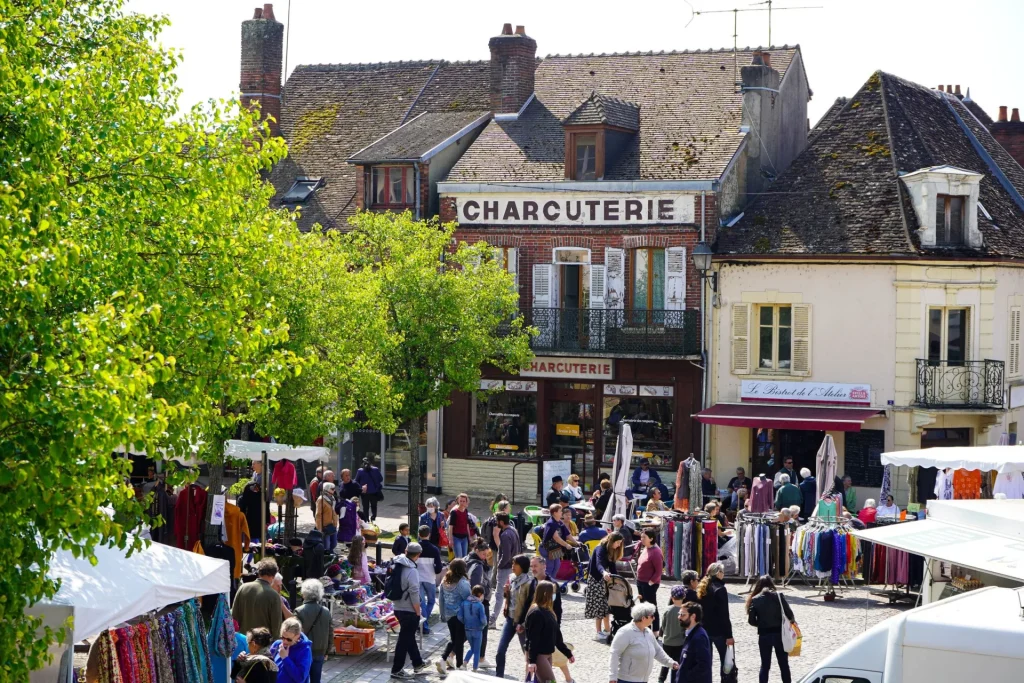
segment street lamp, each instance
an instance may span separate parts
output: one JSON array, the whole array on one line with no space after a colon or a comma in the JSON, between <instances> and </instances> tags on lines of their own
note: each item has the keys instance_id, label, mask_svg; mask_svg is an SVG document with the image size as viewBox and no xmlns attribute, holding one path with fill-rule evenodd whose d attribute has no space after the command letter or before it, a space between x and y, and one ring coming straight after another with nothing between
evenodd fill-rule
<instances>
[{"instance_id":1,"label":"street lamp","mask_svg":"<svg viewBox=\"0 0 1024 683\"><path fill-rule=\"evenodd\" d=\"M717 292L718 273L712 270L713 253L711 249L705 242L701 241L694 248L692 254L692 261L695 269L700 277L705 280L710 280L711 288L712 292Z\"/></svg>"}]
</instances>

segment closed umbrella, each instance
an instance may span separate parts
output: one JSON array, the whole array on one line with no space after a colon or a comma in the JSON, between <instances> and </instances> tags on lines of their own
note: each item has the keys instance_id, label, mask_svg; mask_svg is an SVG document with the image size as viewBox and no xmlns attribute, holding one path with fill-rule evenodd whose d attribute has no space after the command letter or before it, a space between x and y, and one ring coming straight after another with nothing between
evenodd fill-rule
<instances>
[{"instance_id":1,"label":"closed umbrella","mask_svg":"<svg viewBox=\"0 0 1024 683\"><path fill-rule=\"evenodd\" d=\"M617 441L613 464L612 483L612 498L604 513L602 522L610 523L614 514L625 514L628 506L627 493L629 489L629 481L633 442L630 425L621 422L619 435Z\"/></svg>"},{"instance_id":2,"label":"closed umbrella","mask_svg":"<svg viewBox=\"0 0 1024 683\"><path fill-rule=\"evenodd\" d=\"M816 488L817 500L821 499L824 493L828 491L831 486L836 475L837 463L837 453L835 448L834 441L831 435L826 435L824 440L819 449L816 456Z\"/></svg>"}]
</instances>

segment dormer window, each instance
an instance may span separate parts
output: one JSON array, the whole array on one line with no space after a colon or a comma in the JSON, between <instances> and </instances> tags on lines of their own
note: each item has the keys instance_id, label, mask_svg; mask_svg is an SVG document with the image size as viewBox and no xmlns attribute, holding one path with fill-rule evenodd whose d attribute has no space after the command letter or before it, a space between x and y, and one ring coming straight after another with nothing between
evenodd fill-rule
<instances>
[{"instance_id":1,"label":"dormer window","mask_svg":"<svg viewBox=\"0 0 1024 683\"><path fill-rule=\"evenodd\" d=\"M938 194L936 198L936 246L958 246L964 244L964 219L965 213L964 209L968 202L969 197L965 196Z\"/></svg>"},{"instance_id":2,"label":"dormer window","mask_svg":"<svg viewBox=\"0 0 1024 683\"><path fill-rule=\"evenodd\" d=\"M377 166L372 169L371 202L372 208L406 208L414 205L415 201L413 167L387 166Z\"/></svg>"},{"instance_id":3,"label":"dormer window","mask_svg":"<svg viewBox=\"0 0 1024 683\"><path fill-rule=\"evenodd\" d=\"M299 176L288 191L284 195L281 200L284 204L297 204L307 201L319 187L323 186L323 179L319 177L311 177Z\"/></svg>"},{"instance_id":4,"label":"dormer window","mask_svg":"<svg viewBox=\"0 0 1024 683\"><path fill-rule=\"evenodd\" d=\"M578 134L573 136L575 146L576 158L576 169L574 179L582 181L593 180L597 179L597 134Z\"/></svg>"},{"instance_id":5,"label":"dormer window","mask_svg":"<svg viewBox=\"0 0 1024 683\"><path fill-rule=\"evenodd\" d=\"M593 93L562 121L565 134L565 177L570 180L583 181L603 180L607 169L639 130L640 120L639 108L634 104Z\"/></svg>"}]
</instances>

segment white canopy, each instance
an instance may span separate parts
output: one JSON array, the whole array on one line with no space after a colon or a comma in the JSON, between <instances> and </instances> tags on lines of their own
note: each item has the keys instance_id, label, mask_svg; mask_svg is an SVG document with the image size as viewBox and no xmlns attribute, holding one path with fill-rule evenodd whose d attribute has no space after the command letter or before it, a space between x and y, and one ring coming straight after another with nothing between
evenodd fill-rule
<instances>
[{"instance_id":1,"label":"white canopy","mask_svg":"<svg viewBox=\"0 0 1024 683\"><path fill-rule=\"evenodd\" d=\"M882 465L933 467L972 470L1007 472L1024 472L1024 446L998 446L946 447L888 452L881 455Z\"/></svg>"},{"instance_id":2,"label":"white canopy","mask_svg":"<svg viewBox=\"0 0 1024 683\"><path fill-rule=\"evenodd\" d=\"M267 452L269 461L278 461L282 460L316 462L325 461L329 455L328 449L324 447L308 446L291 446L286 444L242 441L238 440L226 440L224 444L224 455L229 458L254 461L261 461L263 451ZM174 457L174 460L186 466L193 466L200 464L193 458Z\"/></svg>"},{"instance_id":3,"label":"white canopy","mask_svg":"<svg viewBox=\"0 0 1024 683\"><path fill-rule=\"evenodd\" d=\"M157 543L152 544L128 557L125 551L103 547L94 550L99 563L94 567L86 558L75 558L70 551L58 551L51 561L48 576L61 581L60 589L51 601L42 602L27 610L31 614L44 617L51 626L54 617L74 616L74 632L71 642L76 642L130 619L175 603L208 594L227 593L230 589L229 565L227 561L200 555Z\"/></svg>"}]
</instances>

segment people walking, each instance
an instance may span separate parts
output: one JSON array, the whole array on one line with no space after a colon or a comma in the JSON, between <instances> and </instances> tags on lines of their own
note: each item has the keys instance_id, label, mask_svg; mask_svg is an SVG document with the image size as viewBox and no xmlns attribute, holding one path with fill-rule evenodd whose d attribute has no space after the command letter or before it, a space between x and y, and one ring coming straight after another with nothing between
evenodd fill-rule
<instances>
[{"instance_id":1,"label":"people walking","mask_svg":"<svg viewBox=\"0 0 1024 683\"><path fill-rule=\"evenodd\" d=\"M724 582L725 570L724 564L716 562L709 565L706 575L701 581L697 589L697 597L703 611L703 617L700 621L720 657L720 664L724 664L727 648L734 644L733 633L729 609L729 600L727 587Z\"/></svg>"},{"instance_id":2,"label":"people walking","mask_svg":"<svg viewBox=\"0 0 1024 683\"><path fill-rule=\"evenodd\" d=\"M333 553L338 541L338 531L339 517L336 508L336 484L324 481L319 487L319 497L315 505L315 520L316 528L322 533L325 553Z\"/></svg>"},{"instance_id":3,"label":"people walking","mask_svg":"<svg viewBox=\"0 0 1024 683\"><path fill-rule=\"evenodd\" d=\"M429 529L429 536L420 535L420 539L427 538L437 547L447 547L446 543L442 543L442 539L445 535L445 529L447 522L444 515L440 509L440 504L437 498L432 497L427 499L425 503L426 511L420 515L419 522L420 526L427 526Z\"/></svg>"},{"instance_id":4,"label":"people walking","mask_svg":"<svg viewBox=\"0 0 1024 683\"><path fill-rule=\"evenodd\" d=\"M385 597L393 602L395 616L399 621L399 634L394 654L391 677L395 679L406 679L411 677L404 670L405 660L408 655L413 665L414 674L419 674L429 666L430 662L422 657L418 647L416 637L420 627L421 612L420 601L420 578L416 562L421 558L422 548L419 543L410 543L406 549L406 553L396 558L392 570L390 590L385 590Z\"/></svg>"},{"instance_id":5,"label":"people walking","mask_svg":"<svg viewBox=\"0 0 1024 683\"><path fill-rule=\"evenodd\" d=\"M279 570L275 560L267 558L260 561L256 566L257 580L239 587L232 606L232 615L239 623L239 629L245 633L257 628L265 628L272 634L278 634L283 620L280 594L272 586Z\"/></svg>"},{"instance_id":6,"label":"people walking","mask_svg":"<svg viewBox=\"0 0 1024 683\"><path fill-rule=\"evenodd\" d=\"M699 576L697 572L693 570L684 570L680 577L681 584L685 590L683 602L699 602L697 591L699 585Z\"/></svg>"},{"instance_id":7,"label":"people walking","mask_svg":"<svg viewBox=\"0 0 1024 683\"><path fill-rule=\"evenodd\" d=\"M528 662L527 672L534 675L536 680L544 683L553 682L555 678L552 662L552 655L557 648L571 664L575 662L573 655L564 642L558 622L553 610L553 597L558 588L550 581L541 581L536 587L533 606L529 607L524 626L524 639Z\"/></svg>"},{"instance_id":8,"label":"people walking","mask_svg":"<svg viewBox=\"0 0 1024 683\"><path fill-rule=\"evenodd\" d=\"M370 459L364 459L362 465L355 475L355 482L361 489L362 507L365 513L365 520L373 523L377 517L378 504L383 498L383 477L379 469L371 463Z\"/></svg>"},{"instance_id":9,"label":"people walking","mask_svg":"<svg viewBox=\"0 0 1024 683\"><path fill-rule=\"evenodd\" d=\"M547 564L547 574L552 577L556 577L563 557L578 543L571 535L569 529L562 520L564 510L560 504L556 503L549 506L550 519L545 523L541 546L541 553Z\"/></svg>"},{"instance_id":10,"label":"people walking","mask_svg":"<svg viewBox=\"0 0 1024 683\"><path fill-rule=\"evenodd\" d=\"M801 506L804 502L804 495L796 484L792 483L789 475L784 473L777 477L780 485L775 496L774 504L777 511L794 505Z\"/></svg>"},{"instance_id":11,"label":"people walking","mask_svg":"<svg viewBox=\"0 0 1024 683\"><path fill-rule=\"evenodd\" d=\"M680 609L684 602L685 595L687 590L685 586L677 585L672 587L670 597L671 605L664 615L663 627L663 647L670 658L677 662L680 661L680 656L686 636L685 630L679 618ZM671 670L668 666L663 666L659 675L659 683L665 683Z\"/></svg>"},{"instance_id":12,"label":"people walking","mask_svg":"<svg viewBox=\"0 0 1024 683\"><path fill-rule=\"evenodd\" d=\"M498 531L498 541L494 564L496 568L495 594L492 614L490 620L490 626L494 628L498 615L502 613L504 598L503 588L507 583L512 572L513 560L521 551L521 546L518 532L511 525L511 519L508 514L499 512L496 516Z\"/></svg>"},{"instance_id":13,"label":"people walking","mask_svg":"<svg viewBox=\"0 0 1024 683\"><path fill-rule=\"evenodd\" d=\"M421 614L424 621L423 631L426 636L430 633L429 622L436 600L437 578L443 568L440 549L429 540L429 527L424 525L419 528L419 544L422 550L417 565L420 583Z\"/></svg>"},{"instance_id":14,"label":"people walking","mask_svg":"<svg viewBox=\"0 0 1024 683\"><path fill-rule=\"evenodd\" d=\"M308 637L303 634L300 621L294 617L286 620L280 625L280 638L271 646L270 653L278 669L277 683L305 683L309 680L312 661L312 644Z\"/></svg>"},{"instance_id":15,"label":"people walking","mask_svg":"<svg viewBox=\"0 0 1024 683\"><path fill-rule=\"evenodd\" d=\"M712 683L712 662L711 643L707 634L701 623L702 619L702 608L698 603L688 602L681 606L678 619L685 630L685 641L681 652L678 669L674 678L674 683Z\"/></svg>"},{"instance_id":16,"label":"people walking","mask_svg":"<svg viewBox=\"0 0 1024 683\"><path fill-rule=\"evenodd\" d=\"M656 607L649 603L638 603L631 611L632 623L619 629L612 641L610 651L608 681L620 683L642 683L648 681L656 661L667 667L678 669L678 663L671 659L659 643L650 629L656 613Z\"/></svg>"},{"instance_id":17,"label":"people walking","mask_svg":"<svg viewBox=\"0 0 1024 683\"><path fill-rule=\"evenodd\" d=\"M469 540L472 533L470 515L468 508L470 501L469 496L461 492L456 498L457 506L452 509L448 516L448 527L451 533L451 541L455 558L463 558L469 551Z\"/></svg>"},{"instance_id":18,"label":"people walking","mask_svg":"<svg viewBox=\"0 0 1024 683\"><path fill-rule=\"evenodd\" d=\"M467 642L469 643L469 650L466 656L466 663L472 662L472 669L475 674L480 669L483 638L486 634L488 624L486 608L483 601L485 590L482 586L476 585L471 590L471 594L460 606L457 615L465 630Z\"/></svg>"},{"instance_id":19,"label":"people walking","mask_svg":"<svg viewBox=\"0 0 1024 683\"><path fill-rule=\"evenodd\" d=\"M468 569L465 560L456 557L450 564L440 587L440 598L441 618L448 623L450 640L443 653L441 660L437 662L437 669L442 676L447 675L447 669L463 669L463 655L466 636L464 627L458 616L459 606L471 595L471 587L468 577ZM454 664L451 662L454 654Z\"/></svg>"},{"instance_id":20,"label":"people walking","mask_svg":"<svg viewBox=\"0 0 1024 683\"><path fill-rule=\"evenodd\" d=\"M477 537L471 542L471 553L464 558L467 564L467 572L470 585L475 588L479 587L483 592L480 597L480 602L489 615L493 587L491 581L491 569L489 563L491 552L485 539L481 537ZM478 660L474 667L489 669L494 667L486 660L486 654L488 638L486 622L482 635L481 642L477 644L476 652Z\"/></svg>"},{"instance_id":21,"label":"people walking","mask_svg":"<svg viewBox=\"0 0 1024 683\"><path fill-rule=\"evenodd\" d=\"M640 536L642 548L638 563L636 577L638 593L642 601L647 602L655 606L655 618L653 623L652 630L656 637L660 632L660 618L657 609L657 593L660 585L664 564L664 559L661 549L657 543L657 532L652 529L645 529Z\"/></svg>"},{"instance_id":22,"label":"people walking","mask_svg":"<svg viewBox=\"0 0 1024 683\"><path fill-rule=\"evenodd\" d=\"M523 639L523 626L527 612L530 606L531 580L529 556L520 554L513 558L512 569L509 581L500 588L504 595L504 613L505 619L499 640L497 651L495 655L495 676L503 679L507 652L513 637L518 637L521 646Z\"/></svg>"},{"instance_id":23,"label":"people walking","mask_svg":"<svg viewBox=\"0 0 1024 683\"><path fill-rule=\"evenodd\" d=\"M309 683L321 683L322 671L325 660L331 644L333 631L330 610L322 604L324 593L323 584L317 579L311 579L304 580L299 589L304 603L295 610L295 616L301 623L303 632L311 642L312 660L309 673Z\"/></svg>"},{"instance_id":24,"label":"people walking","mask_svg":"<svg viewBox=\"0 0 1024 683\"><path fill-rule=\"evenodd\" d=\"M772 653L773 649L779 666L782 683L791 683L791 675L788 660L788 655L784 648L782 639L783 615L795 623L795 617L784 596L778 593L772 579L765 574L758 581L750 594L746 598L746 608L749 624L757 628L761 665L760 663L759 683L767 683L771 666Z\"/></svg>"},{"instance_id":25,"label":"people walking","mask_svg":"<svg viewBox=\"0 0 1024 683\"><path fill-rule=\"evenodd\" d=\"M622 558L623 546L623 536L617 532L612 532L601 541L592 554L588 569L589 578L585 592L585 618L594 619L595 627L594 639L600 641L608 639L611 630L608 603L608 586L612 581L612 576L619 574L615 564Z\"/></svg>"}]
</instances>

